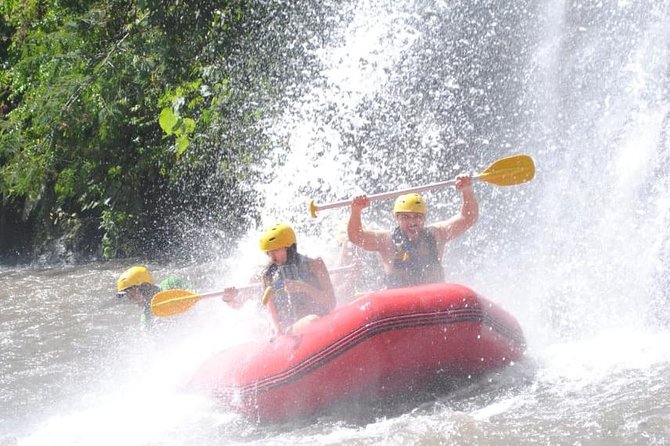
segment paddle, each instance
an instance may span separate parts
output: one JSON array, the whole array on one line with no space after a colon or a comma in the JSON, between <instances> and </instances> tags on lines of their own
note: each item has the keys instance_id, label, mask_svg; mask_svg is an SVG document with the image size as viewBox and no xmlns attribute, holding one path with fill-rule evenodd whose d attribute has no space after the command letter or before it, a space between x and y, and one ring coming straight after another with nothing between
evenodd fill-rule
<instances>
[{"instance_id":1,"label":"paddle","mask_svg":"<svg viewBox=\"0 0 670 446\"><path fill-rule=\"evenodd\" d=\"M152 312L155 316L164 317L180 314L188 310L201 299L220 296L221 298L228 292L235 290L241 291L260 287L260 284L252 284L247 286L237 287L229 287L220 291L216 291L199 294L195 292L182 289L171 289L159 292L152 297L151 304L151 308ZM233 299L226 299L227 302Z\"/></svg>"},{"instance_id":2,"label":"paddle","mask_svg":"<svg viewBox=\"0 0 670 446\"><path fill-rule=\"evenodd\" d=\"M172 289L159 292L152 297L151 304L152 313L156 316L161 317L166 317L176 315L187 311L201 299L220 296L222 297L227 293L233 290L242 291L261 287L260 282L239 287L229 287L222 290L204 293L200 294L192 291L181 289ZM353 268L355 265L348 265L329 270L330 273L336 273L346 271ZM269 297L267 288L262 298L264 305ZM233 299L226 299L227 302Z\"/></svg>"},{"instance_id":3,"label":"paddle","mask_svg":"<svg viewBox=\"0 0 670 446\"><path fill-rule=\"evenodd\" d=\"M535 169L534 163L531 157L527 155L515 155L509 157L503 158L496 161L490 165L478 175L472 177L474 179L480 180L500 186L509 186L523 183L529 181L534 177ZM376 194L367 196L369 201L373 201L396 197L405 194L413 192L420 192L444 187L455 184L456 179L440 182L399 190ZM312 199L309 204L309 213L316 219L317 211L349 206L354 200L344 200L320 205L316 205Z\"/></svg>"}]
</instances>

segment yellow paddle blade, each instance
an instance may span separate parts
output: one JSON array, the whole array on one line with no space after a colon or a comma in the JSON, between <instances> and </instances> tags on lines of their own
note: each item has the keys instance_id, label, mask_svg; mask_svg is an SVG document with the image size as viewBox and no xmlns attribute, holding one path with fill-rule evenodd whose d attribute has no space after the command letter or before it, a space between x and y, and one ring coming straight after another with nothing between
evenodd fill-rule
<instances>
[{"instance_id":1,"label":"yellow paddle blade","mask_svg":"<svg viewBox=\"0 0 670 446\"><path fill-rule=\"evenodd\" d=\"M519 184L529 181L534 178L535 168L533 160L529 155L516 155L500 159L493 163L480 174L477 178L486 182L501 186L507 186Z\"/></svg>"},{"instance_id":2,"label":"yellow paddle blade","mask_svg":"<svg viewBox=\"0 0 670 446\"><path fill-rule=\"evenodd\" d=\"M193 292L181 289L169 289L171 290L162 291L154 295L151 301L151 307L152 313L156 316L163 317L170 316L182 313L189 309L199 300L201 296Z\"/></svg>"}]
</instances>

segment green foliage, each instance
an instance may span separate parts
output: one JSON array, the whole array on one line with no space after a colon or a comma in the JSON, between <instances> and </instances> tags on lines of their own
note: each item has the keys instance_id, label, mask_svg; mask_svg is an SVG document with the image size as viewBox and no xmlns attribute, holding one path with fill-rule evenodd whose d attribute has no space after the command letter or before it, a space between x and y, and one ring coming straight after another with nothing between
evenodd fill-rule
<instances>
[{"instance_id":1,"label":"green foliage","mask_svg":"<svg viewBox=\"0 0 670 446\"><path fill-rule=\"evenodd\" d=\"M134 217L123 212L115 211L112 209L104 209L101 213L101 226L104 230L104 234L102 238L102 251L103 257L108 258L116 257L119 252L130 251L132 252L132 248L124 245L123 229L131 223Z\"/></svg>"},{"instance_id":2,"label":"green foliage","mask_svg":"<svg viewBox=\"0 0 670 446\"><path fill-rule=\"evenodd\" d=\"M195 131L196 123L192 118L184 118L176 114L172 108L163 108L159 117L159 125L168 136L173 135L176 137L176 141L177 149L176 154L179 158L187 148L189 143L189 136Z\"/></svg>"},{"instance_id":3,"label":"green foliage","mask_svg":"<svg viewBox=\"0 0 670 446\"><path fill-rule=\"evenodd\" d=\"M217 73L216 81L205 83L212 61L218 57L209 43L215 33L228 32L217 45L231 45L238 36L233 31L244 19L246 10L253 10L253 3L232 1L204 1L186 2L147 0L135 2L117 0L107 1L6 0L0 4L0 33L7 43L0 51L3 56L0 84L0 199L24 208L20 211L36 227L59 223L57 216L96 218L99 222L100 252L106 257L135 254L147 245L136 234L149 234L167 225L164 221L184 211L176 205L171 213L158 203L184 199L184 185L188 184L204 148L200 147L190 156L186 156L203 138L203 131L222 118L221 108L232 91L226 73ZM217 157L216 153L209 152L208 157Z\"/></svg>"}]
</instances>

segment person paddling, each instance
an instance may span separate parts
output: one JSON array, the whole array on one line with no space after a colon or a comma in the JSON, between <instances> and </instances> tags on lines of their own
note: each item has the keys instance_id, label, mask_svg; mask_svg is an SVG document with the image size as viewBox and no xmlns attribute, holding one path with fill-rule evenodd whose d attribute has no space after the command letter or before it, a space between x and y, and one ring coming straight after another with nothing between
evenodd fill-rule
<instances>
[{"instance_id":1,"label":"person paddling","mask_svg":"<svg viewBox=\"0 0 670 446\"><path fill-rule=\"evenodd\" d=\"M444 273L441 262L444 248L447 242L461 235L477 221L479 213L477 201L473 189L472 178L468 175L458 175L455 181L455 187L462 193L462 203L460 212L449 219L425 226L426 205L423 197L417 193L410 193L398 196L394 204L393 212L397 227L392 231L373 231L363 227L361 217L362 210L369 205L369 201L365 195L355 197L352 202L347 232L350 241L366 250L377 252L382 261L386 277L387 288L398 288L444 281Z\"/></svg>"},{"instance_id":2,"label":"person paddling","mask_svg":"<svg viewBox=\"0 0 670 446\"><path fill-rule=\"evenodd\" d=\"M265 291L263 300L268 306L275 329L280 334L286 333L330 312L337 304L330 275L322 258L311 258L298 253L295 231L286 223L277 223L265 231L260 238L260 249L268 255L270 262L261 275Z\"/></svg>"},{"instance_id":3,"label":"person paddling","mask_svg":"<svg viewBox=\"0 0 670 446\"><path fill-rule=\"evenodd\" d=\"M127 298L142 308L142 312L140 320L144 328L150 328L153 324L153 315L151 309L151 299L157 293L168 289L187 288L186 282L182 279L172 276L165 279L158 285L155 284L152 274L145 266L138 265L125 270L119 277L117 281L117 298Z\"/></svg>"}]
</instances>

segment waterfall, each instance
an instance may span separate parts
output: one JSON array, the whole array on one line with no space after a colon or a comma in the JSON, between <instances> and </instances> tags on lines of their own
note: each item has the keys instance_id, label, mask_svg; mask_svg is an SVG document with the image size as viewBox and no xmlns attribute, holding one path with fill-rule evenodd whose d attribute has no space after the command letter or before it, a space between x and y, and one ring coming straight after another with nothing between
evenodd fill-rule
<instances>
[{"instance_id":1,"label":"waterfall","mask_svg":"<svg viewBox=\"0 0 670 446\"><path fill-rule=\"evenodd\" d=\"M329 38L309 47L320 68L317 78L288 80L297 94L286 108L265 121L266 133L278 148L264 167L271 181L255 186L264 198L261 222L288 221L299 230L302 249L315 254L330 250L348 209L323 211L315 221L307 214L307 201L327 202L449 179L462 171L477 172L500 156L526 152L536 160L537 176L533 183L505 188L480 183L476 188L482 215L476 226L446 248L444 263L450 280L471 284L527 319L528 328L548 336L568 336L619 324L644 324L652 295L658 295L668 276L668 186L666 162L668 154L668 4L654 2L582 3L556 2L398 2L362 0L341 6L340 21L330 23ZM428 223L447 218L457 211L461 199L453 189L425 193L429 207ZM367 225L389 229L391 202L374 203L363 216Z\"/></svg>"}]
</instances>

